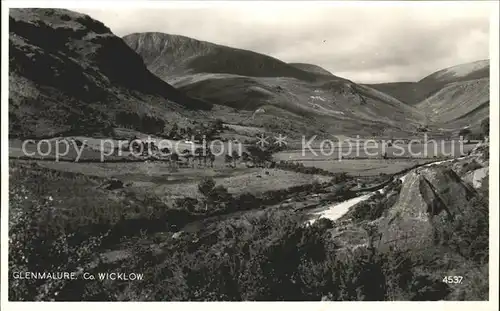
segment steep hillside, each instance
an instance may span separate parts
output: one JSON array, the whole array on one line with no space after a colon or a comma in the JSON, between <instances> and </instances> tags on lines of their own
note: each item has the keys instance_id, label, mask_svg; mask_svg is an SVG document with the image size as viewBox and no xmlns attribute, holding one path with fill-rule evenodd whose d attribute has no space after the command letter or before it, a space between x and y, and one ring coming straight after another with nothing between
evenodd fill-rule
<instances>
[{"instance_id":1,"label":"steep hillside","mask_svg":"<svg viewBox=\"0 0 500 311\"><path fill-rule=\"evenodd\" d=\"M161 119L165 120L178 118L187 110L210 109L212 105L188 97L160 79L147 70L142 59L119 38L115 36L105 25L85 15L66 10L56 9L10 9L9 58L9 116L10 134L16 136L49 136L63 133L86 134L107 133L115 125L129 126L142 129L145 115L153 116L149 120L161 127ZM136 120L120 116L137 116Z\"/></svg>"},{"instance_id":2,"label":"steep hillside","mask_svg":"<svg viewBox=\"0 0 500 311\"><path fill-rule=\"evenodd\" d=\"M289 63L289 65L291 65L302 70L310 72L317 74L328 75L333 75L332 73L319 66L313 64L301 63Z\"/></svg>"},{"instance_id":3,"label":"steep hillside","mask_svg":"<svg viewBox=\"0 0 500 311\"><path fill-rule=\"evenodd\" d=\"M425 118L415 109L406 105L391 97L372 89L342 80L333 80L321 83L312 83L301 81L291 78L259 78L225 75L214 75L200 74L194 77L189 76L174 82L174 85L191 96L202 98L215 104L228 106L239 111L257 111L262 108L272 106L309 120L309 127L312 129L320 126L328 131L376 135L382 134L384 128L388 130L395 129L412 131ZM266 116L260 113L257 118L253 118L249 124L260 125L259 119ZM280 126L279 122L270 126Z\"/></svg>"},{"instance_id":4,"label":"steep hillside","mask_svg":"<svg viewBox=\"0 0 500 311\"><path fill-rule=\"evenodd\" d=\"M215 44L182 36L153 32L146 33L135 33L123 37L124 41L143 58L149 69L167 82L172 76L196 73L223 73L255 77L291 77L311 81L316 79L316 75L302 70L269 56L253 52Z\"/></svg>"},{"instance_id":5,"label":"steep hillside","mask_svg":"<svg viewBox=\"0 0 500 311\"><path fill-rule=\"evenodd\" d=\"M309 125L310 129L361 134L380 135L385 129L399 131L413 131L424 118L417 110L388 95L366 86L360 86L348 80L326 73L318 66L302 64L287 64L271 57L256 53L213 44L185 37L156 33L144 33L125 36L124 40L143 57L150 70L190 96L202 99L218 105L226 106L242 111L255 112L262 108L266 111L274 111L277 115L265 122L261 122L268 114L261 114L246 121L249 125L294 127L294 124L285 125L284 114L289 118L291 114ZM268 109L274 107L279 109Z\"/></svg>"},{"instance_id":6,"label":"steep hillside","mask_svg":"<svg viewBox=\"0 0 500 311\"><path fill-rule=\"evenodd\" d=\"M365 85L380 91L384 93L389 94L395 98L404 102L407 104L413 105L421 100L419 99L426 96L420 93L422 92L419 88L417 82L390 82L388 83L371 84Z\"/></svg>"},{"instance_id":7,"label":"steep hillside","mask_svg":"<svg viewBox=\"0 0 500 311\"><path fill-rule=\"evenodd\" d=\"M401 82L389 83L371 84L369 86L388 94L408 104L413 105L420 103L437 92L450 83L463 82L479 79L489 78L489 60L483 60L455 66L438 71L427 76L417 82Z\"/></svg>"},{"instance_id":8,"label":"steep hillside","mask_svg":"<svg viewBox=\"0 0 500 311\"><path fill-rule=\"evenodd\" d=\"M468 126L477 126L484 119L489 117L489 89L490 87L489 78L479 79L461 82L456 82L448 84L430 97L415 106L420 110L425 111L431 123L440 125L446 128L458 128Z\"/></svg>"}]
</instances>

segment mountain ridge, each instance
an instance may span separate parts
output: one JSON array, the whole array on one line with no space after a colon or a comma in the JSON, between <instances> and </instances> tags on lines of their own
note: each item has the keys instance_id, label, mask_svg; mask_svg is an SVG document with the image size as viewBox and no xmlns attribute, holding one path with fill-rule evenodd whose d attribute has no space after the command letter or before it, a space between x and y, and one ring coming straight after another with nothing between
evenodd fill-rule
<instances>
[{"instance_id":1,"label":"mountain ridge","mask_svg":"<svg viewBox=\"0 0 500 311\"><path fill-rule=\"evenodd\" d=\"M62 9L11 9L9 13L10 32L9 37L9 101L10 131L11 135L46 136L66 132L78 133L91 131L106 132L116 123L134 127L140 126L129 120L119 120L118 113L131 113L137 115L138 119L148 115L155 119L181 114L185 110L210 110L212 106L206 102L191 98L160 79L147 70L142 59L106 26L84 14Z\"/></svg>"},{"instance_id":2,"label":"mountain ridge","mask_svg":"<svg viewBox=\"0 0 500 311\"><path fill-rule=\"evenodd\" d=\"M238 109L257 110L262 106L272 105L292 112L298 115L308 116L313 115L321 117L329 116L332 121L325 120L331 125L336 122L337 130L342 129L346 123L366 122L379 129L387 126L395 128L409 126L415 128L423 118L419 111L390 96L366 86L360 86L347 79L324 73L323 69L316 65L304 64L288 64L266 55L219 45L182 36L148 32L131 34L124 37L125 42L141 56L150 70L161 78L177 87L191 96L206 100L218 105L224 105ZM367 124L357 127L364 130ZM386 117L391 115L397 116L393 119Z\"/></svg>"},{"instance_id":3,"label":"mountain ridge","mask_svg":"<svg viewBox=\"0 0 500 311\"><path fill-rule=\"evenodd\" d=\"M438 70L424 77L417 81L395 82L391 82L374 84L364 84L379 90L392 96L410 105L415 105L423 101L450 83L457 82L462 82L489 77L489 59L485 60L480 60L453 66Z\"/></svg>"},{"instance_id":4,"label":"mountain ridge","mask_svg":"<svg viewBox=\"0 0 500 311\"><path fill-rule=\"evenodd\" d=\"M144 33L134 33L123 36L123 40L142 57L150 70L164 80L168 80L169 75L173 75L193 73L222 73L256 77L274 77L278 76L291 77L303 80L312 81L316 79L316 75L299 69L273 57L252 51L230 47L179 35L174 35L157 32L146 32ZM259 61L259 68L247 67L240 64L253 63Z\"/></svg>"}]
</instances>

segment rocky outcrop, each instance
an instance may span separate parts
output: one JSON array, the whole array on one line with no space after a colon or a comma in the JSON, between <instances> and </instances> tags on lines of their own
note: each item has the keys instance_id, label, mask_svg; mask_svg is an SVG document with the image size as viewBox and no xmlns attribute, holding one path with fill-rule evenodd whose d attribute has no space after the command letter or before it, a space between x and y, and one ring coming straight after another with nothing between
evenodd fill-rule
<instances>
[{"instance_id":1,"label":"rocky outcrop","mask_svg":"<svg viewBox=\"0 0 500 311\"><path fill-rule=\"evenodd\" d=\"M443 222L452 221L456 215L461 213L469 206L471 201L477 194L475 190L461 179L452 169L438 165L414 170L408 174L404 180L398 200L388 211L388 216L379 221L379 231L381 235L381 246L416 247L428 247L434 243L434 228Z\"/></svg>"},{"instance_id":2,"label":"rocky outcrop","mask_svg":"<svg viewBox=\"0 0 500 311\"><path fill-rule=\"evenodd\" d=\"M466 182L472 186L477 189L481 187L489 173L489 143L480 143L472 150L466 158L455 161L451 166L454 171Z\"/></svg>"},{"instance_id":3,"label":"rocky outcrop","mask_svg":"<svg viewBox=\"0 0 500 311\"><path fill-rule=\"evenodd\" d=\"M489 167L483 167L467 173L463 178L464 180L465 181L471 185L476 189L480 188L482 187L484 182L488 182L488 179L485 178L489 175Z\"/></svg>"}]
</instances>

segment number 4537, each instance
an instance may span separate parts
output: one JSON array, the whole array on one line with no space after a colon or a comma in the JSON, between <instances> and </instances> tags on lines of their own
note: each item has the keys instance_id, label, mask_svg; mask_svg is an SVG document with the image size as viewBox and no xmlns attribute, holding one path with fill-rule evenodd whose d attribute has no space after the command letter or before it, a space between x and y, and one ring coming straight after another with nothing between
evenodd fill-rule
<instances>
[{"instance_id":1,"label":"number 4537","mask_svg":"<svg viewBox=\"0 0 500 311\"><path fill-rule=\"evenodd\" d=\"M442 281L445 283L450 284L461 284L463 280L463 276L445 276Z\"/></svg>"}]
</instances>

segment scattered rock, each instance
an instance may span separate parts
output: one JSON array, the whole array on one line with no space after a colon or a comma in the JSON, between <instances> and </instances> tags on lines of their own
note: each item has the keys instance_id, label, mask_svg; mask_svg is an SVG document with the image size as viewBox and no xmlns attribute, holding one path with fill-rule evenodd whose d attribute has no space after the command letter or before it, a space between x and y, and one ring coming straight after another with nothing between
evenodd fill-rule
<instances>
[{"instance_id":1,"label":"scattered rock","mask_svg":"<svg viewBox=\"0 0 500 311\"><path fill-rule=\"evenodd\" d=\"M183 233L183 231L178 231L180 232L177 232L173 234L172 233L172 238L175 239L176 239L180 238Z\"/></svg>"}]
</instances>

